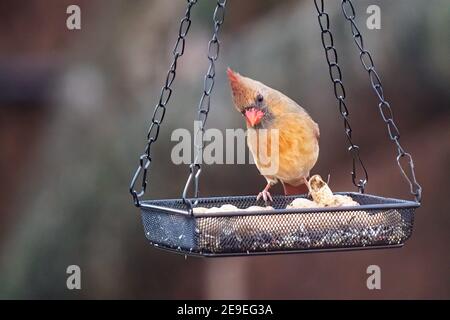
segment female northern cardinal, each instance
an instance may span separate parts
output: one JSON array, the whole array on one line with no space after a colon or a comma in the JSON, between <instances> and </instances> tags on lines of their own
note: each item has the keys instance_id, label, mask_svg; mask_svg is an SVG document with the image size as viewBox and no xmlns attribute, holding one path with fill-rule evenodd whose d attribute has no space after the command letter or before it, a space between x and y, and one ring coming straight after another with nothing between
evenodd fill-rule
<instances>
[{"instance_id":1,"label":"female northern cardinal","mask_svg":"<svg viewBox=\"0 0 450 320\"><path fill-rule=\"evenodd\" d=\"M247 142L260 172L267 180L267 186L258 194L257 201L262 197L266 201L272 198L269 191L270 187L280 181L283 185L285 195L299 194L307 191L304 185L308 186L307 181L310 171L317 161L319 152L319 127L302 107L280 92L269 87L259 82L243 76L228 68L227 73L231 86L234 104L238 111L242 113L246 120L247 126ZM273 137L278 137L278 154L274 154L277 158L273 160L274 152L272 142ZM264 147L266 153L271 159L270 164L262 158L261 151ZM277 162L276 169L268 172L267 167L273 168L273 161ZM261 129L266 129L266 135L262 136ZM272 135L273 131L276 131L276 135Z\"/></svg>"}]
</instances>

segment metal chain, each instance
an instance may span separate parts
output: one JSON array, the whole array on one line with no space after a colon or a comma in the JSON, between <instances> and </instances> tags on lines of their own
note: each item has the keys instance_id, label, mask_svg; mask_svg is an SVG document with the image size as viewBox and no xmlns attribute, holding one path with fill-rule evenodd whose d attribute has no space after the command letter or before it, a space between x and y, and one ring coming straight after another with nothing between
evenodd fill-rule
<instances>
[{"instance_id":1,"label":"metal chain","mask_svg":"<svg viewBox=\"0 0 450 320\"><path fill-rule=\"evenodd\" d=\"M365 187L368 181L368 174L359 154L360 146L355 145L352 140L352 129L349 122L349 111L345 102L346 94L342 79L342 72L340 67L338 64L338 58L337 51L334 45L333 35L330 30L330 19L329 14L324 11L324 0L313 0L318 14L318 19L321 30L321 38L327 63L328 64L330 77L333 84L335 96L338 102L339 111L343 119L344 123L345 134L349 145L348 149L352 156L352 170L351 174L353 184L358 188L361 193L364 193ZM358 178L358 173L357 166L359 165L363 172L362 177Z\"/></svg>"},{"instance_id":2,"label":"metal chain","mask_svg":"<svg viewBox=\"0 0 450 320\"><path fill-rule=\"evenodd\" d=\"M354 6L350 0L342 0L341 4L343 16L349 21L354 41L359 51L359 56L363 67L368 73L371 85L379 101L378 107L381 116L387 127L388 134L391 141L393 142L397 149L397 162L402 174L410 186L410 192L415 198L417 202L421 202L422 188L416 179L413 160L411 154L405 151L405 150L400 143L400 133L398 128L394 121L393 112L388 101L385 99L383 89L380 78L375 69L373 59L369 51L365 49L363 39L355 20L355 15L356 17ZM407 168L401 163L406 160Z\"/></svg>"},{"instance_id":3,"label":"metal chain","mask_svg":"<svg viewBox=\"0 0 450 320\"><path fill-rule=\"evenodd\" d=\"M173 58L171 65L166 77L165 82L162 88L159 100L154 110L147 136L147 144L144 151L139 160L139 165L131 181L129 190L133 198L134 203L137 207L140 205L139 200L145 193L147 185L147 174L152 161L151 150L152 145L158 138L161 124L164 118L166 110L166 106L169 101L173 91L172 86L176 76L176 71L178 59L184 54L186 39L188 33L191 25L191 9L197 2L197 0L187 0L187 6L184 18L181 20L178 32L178 37L172 52ZM135 185L140 176L141 178L141 189L139 192L135 190Z\"/></svg>"},{"instance_id":4,"label":"metal chain","mask_svg":"<svg viewBox=\"0 0 450 320\"><path fill-rule=\"evenodd\" d=\"M200 123L194 135L194 139L195 155L193 163L189 166L189 174L182 195L183 201L186 205L189 211L192 212L193 207L197 205L198 199L193 202L188 198L188 193L189 187L193 184L194 190L194 194L193 198L198 198L199 190L199 179L201 172L201 161L203 157L203 151L204 145L203 136L205 129L205 125L210 108L210 98L215 82L215 63L219 55L220 43L218 36L220 28L224 21L226 0L217 0L216 8L213 15L214 29L212 38L208 44L208 54L209 66L204 79L204 83L203 92L198 107L197 121Z\"/></svg>"}]
</instances>

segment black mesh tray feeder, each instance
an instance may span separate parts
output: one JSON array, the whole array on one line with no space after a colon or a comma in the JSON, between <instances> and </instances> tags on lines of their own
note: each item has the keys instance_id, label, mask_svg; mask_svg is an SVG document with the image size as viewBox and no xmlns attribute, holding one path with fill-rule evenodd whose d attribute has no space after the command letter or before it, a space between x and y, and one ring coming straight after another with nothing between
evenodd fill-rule
<instances>
[{"instance_id":1,"label":"black mesh tray feeder","mask_svg":"<svg viewBox=\"0 0 450 320\"><path fill-rule=\"evenodd\" d=\"M394 122L391 108L384 96L380 79L375 69L371 54L365 49L362 37L355 21L355 11L351 0L342 0L342 14L349 23L354 41L358 49L362 65L368 73L371 85L379 101L379 109L382 119L386 123L389 135L397 150L397 162L415 200L410 201L365 194L364 190L368 180L368 174L359 156L359 147L352 142L352 132L349 121L341 70L337 62L337 54L330 29L329 15L325 12L323 0L313 0L317 11L323 45L335 94L345 127L345 132L352 158L352 181L359 191L339 193L350 197L361 205L357 206L308 208L286 208L293 200L307 195L289 196L275 196L270 209L251 211L243 210L256 204L256 196L243 196L199 198L198 186L201 168L198 160L203 151L203 142L195 144L196 153L181 199L142 200L147 186L147 174L152 161L151 146L157 140L160 128L172 90L172 85L176 75L177 61L184 53L186 39L191 23L191 9L198 1L188 0L185 15L180 24L179 33L173 52L173 61L167 75L159 101L155 108L147 137L147 144L131 183L130 190L135 205L140 208L146 237L153 246L184 254L207 256L225 256L362 249L389 248L401 247L412 234L415 209L420 206L421 188L416 180L412 158L399 143L400 134ZM210 105L210 99L215 77L215 63L219 55L220 43L218 39L219 30L224 21L226 0L218 0L213 16L214 28L213 35L208 45L209 67L204 79L204 89L199 103L198 120L201 124L196 134L203 134ZM225 204L237 207L232 211L208 211L201 214L194 209L199 206L205 208L220 207ZM134 186L141 180L141 190L137 191ZM193 196L188 197L189 188L194 189ZM357 177L359 171L363 177Z\"/></svg>"}]
</instances>

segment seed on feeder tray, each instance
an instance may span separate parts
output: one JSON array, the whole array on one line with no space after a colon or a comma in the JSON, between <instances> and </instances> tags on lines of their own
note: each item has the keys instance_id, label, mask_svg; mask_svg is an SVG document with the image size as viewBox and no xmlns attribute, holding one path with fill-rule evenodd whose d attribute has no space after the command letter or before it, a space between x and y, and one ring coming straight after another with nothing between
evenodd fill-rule
<instances>
[{"instance_id":1,"label":"seed on feeder tray","mask_svg":"<svg viewBox=\"0 0 450 320\"><path fill-rule=\"evenodd\" d=\"M203 207L196 207L194 208L193 209L193 213L205 213L207 210L207 208Z\"/></svg>"},{"instance_id":2,"label":"seed on feeder tray","mask_svg":"<svg viewBox=\"0 0 450 320\"><path fill-rule=\"evenodd\" d=\"M334 195L329 187L326 182L324 182L320 175L314 175L308 180L308 185L312 199L312 201L308 199L304 198L296 198L285 208L289 209L298 208L312 208L334 206L356 206L360 204L355 201L350 197L342 195Z\"/></svg>"},{"instance_id":3,"label":"seed on feeder tray","mask_svg":"<svg viewBox=\"0 0 450 320\"><path fill-rule=\"evenodd\" d=\"M360 204L356 202L350 197L342 195L334 195L329 187L326 182L324 182L320 175L314 175L309 179L308 184L311 196L315 202L320 206L356 206Z\"/></svg>"},{"instance_id":4,"label":"seed on feeder tray","mask_svg":"<svg viewBox=\"0 0 450 320\"><path fill-rule=\"evenodd\" d=\"M225 204L220 207L220 211L235 211L239 209L235 206L230 204Z\"/></svg>"},{"instance_id":5,"label":"seed on feeder tray","mask_svg":"<svg viewBox=\"0 0 450 320\"><path fill-rule=\"evenodd\" d=\"M244 210L247 211L256 211L267 210L271 210L275 209L271 206L262 207L260 206L251 206L247 208L243 209L242 209L230 204L225 204L220 207L216 207L207 208L203 207L195 207L193 210L194 213L204 213L217 212L238 211Z\"/></svg>"},{"instance_id":6,"label":"seed on feeder tray","mask_svg":"<svg viewBox=\"0 0 450 320\"><path fill-rule=\"evenodd\" d=\"M308 183L310 192L312 197L314 201L315 202L322 205L322 206L326 206L332 203L333 201L333 194L331 190L327 184L322 179L320 175L314 175L309 179Z\"/></svg>"},{"instance_id":7,"label":"seed on feeder tray","mask_svg":"<svg viewBox=\"0 0 450 320\"><path fill-rule=\"evenodd\" d=\"M243 210L250 211L255 211L267 210L271 210L275 209L271 206L262 207L260 206L251 206Z\"/></svg>"},{"instance_id":8,"label":"seed on feeder tray","mask_svg":"<svg viewBox=\"0 0 450 320\"><path fill-rule=\"evenodd\" d=\"M300 208L310 208L319 207L319 205L313 201L303 198L296 198L286 207L287 209Z\"/></svg>"},{"instance_id":9,"label":"seed on feeder tray","mask_svg":"<svg viewBox=\"0 0 450 320\"><path fill-rule=\"evenodd\" d=\"M305 227L303 223L301 224L300 225L298 229L299 234L300 233L304 233L305 231Z\"/></svg>"},{"instance_id":10,"label":"seed on feeder tray","mask_svg":"<svg viewBox=\"0 0 450 320\"><path fill-rule=\"evenodd\" d=\"M365 246L382 242L395 243L401 243L408 234L408 224L402 224L394 226L389 222L393 219L401 220L400 212L396 211L389 215L384 214L370 215L366 212L357 209L348 211L339 211L323 215L306 215L299 213L280 215L257 216L251 215L245 216L244 212L253 211L273 210L273 207L251 206L247 208L239 208L230 204L224 204L219 207L206 208L198 207L193 209L195 213L242 211L244 216L232 217L205 217L201 219L202 230L196 227L195 231L204 243L201 247L209 252L226 252L238 248L244 252L249 251L267 251L282 248L293 248L293 249L360 245ZM310 178L308 183L312 200L304 198L296 198L286 207L287 209L302 208L313 208L333 206L360 206L351 197L342 195L335 195L321 177L317 175Z\"/></svg>"},{"instance_id":11,"label":"seed on feeder tray","mask_svg":"<svg viewBox=\"0 0 450 320\"><path fill-rule=\"evenodd\" d=\"M334 201L333 205L336 206L359 206L359 203L358 203L351 198L351 197L343 195L334 195Z\"/></svg>"}]
</instances>

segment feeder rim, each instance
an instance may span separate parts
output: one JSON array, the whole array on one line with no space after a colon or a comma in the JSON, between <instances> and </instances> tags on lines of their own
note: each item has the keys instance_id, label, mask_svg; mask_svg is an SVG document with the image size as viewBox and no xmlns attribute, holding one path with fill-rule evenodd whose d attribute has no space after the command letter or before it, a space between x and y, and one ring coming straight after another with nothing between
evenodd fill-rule
<instances>
[{"instance_id":1,"label":"feeder rim","mask_svg":"<svg viewBox=\"0 0 450 320\"><path fill-rule=\"evenodd\" d=\"M244 210L201 213L190 212L186 210L171 208L166 206L158 205L159 202L176 201L181 201L181 199L159 199L140 201L140 208L159 210L158 211L185 216L191 216L195 218L220 217L237 216L267 215L278 214L289 214L327 212L350 211L356 211L380 209L414 208L418 208L421 204L420 202L393 198L389 198L368 194L363 194L376 199L380 198L393 201L393 203L372 204L356 206L326 207L308 208L279 209L246 211ZM247 195L245 196L206 197L198 198L198 202L212 200L222 200L225 198L256 198L256 195ZM361 193L357 192L337 192L334 194L343 195L348 195L361 196ZM300 197L304 198L304 195L297 196Z\"/></svg>"},{"instance_id":2,"label":"feeder rim","mask_svg":"<svg viewBox=\"0 0 450 320\"><path fill-rule=\"evenodd\" d=\"M404 243L399 244L384 245L362 246L352 247L338 248L326 248L298 249L286 250L252 251L247 252L249 253L239 252L222 252L218 253L208 252L200 252L180 250L163 245L154 246L156 249L168 252L170 252L185 256L189 256L199 258L219 258L251 256L264 256L269 254L272 255L293 254L306 253L317 253L334 252L357 251L361 251L374 249L378 250L385 249L396 249L404 247Z\"/></svg>"}]
</instances>

